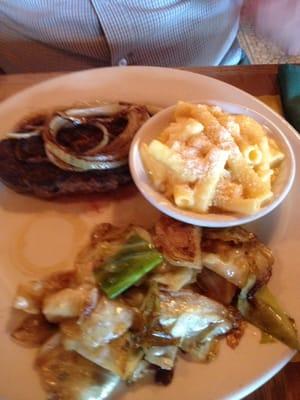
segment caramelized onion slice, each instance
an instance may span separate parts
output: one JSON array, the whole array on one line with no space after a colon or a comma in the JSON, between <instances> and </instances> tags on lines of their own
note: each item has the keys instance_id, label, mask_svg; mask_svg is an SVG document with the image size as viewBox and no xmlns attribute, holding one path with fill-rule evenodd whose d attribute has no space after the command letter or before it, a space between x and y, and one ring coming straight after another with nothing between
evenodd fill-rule
<instances>
[{"instance_id":1,"label":"caramelized onion slice","mask_svg":"<svg viewBox=\"0 0 300 400\"><path fill-rule=\"evenodd\" d=\"M128 153L132 138L141 125L150 117L146 108L132 105L118 105L104 105L100 107L85 109L72 109L55 115L50 121L43 133L45 148L49 160L62 169L69 169L78 171L95 170L105 170L119 167L123 165L127 164ZM93 148L87 151L79 153L71 150L58 142L57 137L60 130L64 127L80 126L80 123L94 125L102 132L102 137L99 143ZM110 116L113 115L126 117L128 122L123 132L111 140L111 135L106 127L103 123L103 116Z\"/></svg>"},{"instance_id":2,"label":"caramelized onion slice","mask_svg":"<svg viewBox=\"0 0 300 400\"><path fill-rule=\"evenodd\" d=\"M26 132L10 132L6 134L6 138L11 139L26 139L30 138L34 136L39 136L41 132L41 130L32 130L34 131Z\"/></svg>"},{"instance_id":3,"label":"caramelized onion slice","mask_svg":"<svg viewBox=\"0 0 300 400\"><path fill-rule=\"evenodd\" d=\"M122 111L127 109L129 107L126 105L122 105L118 103L112 103L110 104L103 104L95 107L87 108L76 108L67 110L65 113L70 116L75 117L97 117L101 116L102 117L113 116Z\"/></svg>"},{"instance_id":4,"label":"caramelized onion slice","mask_svg":"<svg viewBox=\"0 0 300 400\"><path fill-rule=\"evenodd\" d=\"M40 136L44 128L45 122L47 118L47 114L40 114L36 115L27 117L15 126L12 132L8 132L3 139L29 139L32 137Z\"/></svg>"}]
</instances>

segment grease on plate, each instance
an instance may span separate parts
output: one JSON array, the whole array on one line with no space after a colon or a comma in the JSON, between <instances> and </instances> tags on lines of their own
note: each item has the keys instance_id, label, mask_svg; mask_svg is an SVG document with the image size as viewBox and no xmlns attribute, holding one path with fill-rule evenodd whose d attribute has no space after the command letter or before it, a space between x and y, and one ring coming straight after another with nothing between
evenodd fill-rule
<instances>
[{"instance_id":1,"label":"grease on plate","mask_svg":"<svg viewBox=\"0 0 300 400\"><path fill-rule=\"evenodd\" d=\"M46 212L30 217L28 220L21 228L17 234L12 240L10 253L13 264L18 270L27 275L34 275L52 272L61 269L65 269L71 266L78 247L87 230L87 227L83 219L78 216L58 213L54 212Z\"/></svg>"}]
</instances>

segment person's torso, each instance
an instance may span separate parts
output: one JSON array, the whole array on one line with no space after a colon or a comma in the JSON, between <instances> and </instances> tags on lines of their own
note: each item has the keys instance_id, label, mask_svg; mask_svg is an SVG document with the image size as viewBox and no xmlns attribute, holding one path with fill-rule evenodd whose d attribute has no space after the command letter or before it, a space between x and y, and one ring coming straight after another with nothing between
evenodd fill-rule
<instances>
[{"instance_id":1,"label":"person's torso","mask_svg":"<svg viewBox=\"0 0 300 400\"><path fill-rule=\"evenodd\" d=\"M216 65L222 63L230 53L227 63L236 63L237 54L232 48L238 29L240 7L242 0L58 0L1 0L0 5L0 24L4 24L10 29L25 37L68 52L100 61L108 65L126 64L174 66L189 65Z\"/></svg>"}]
</instances>

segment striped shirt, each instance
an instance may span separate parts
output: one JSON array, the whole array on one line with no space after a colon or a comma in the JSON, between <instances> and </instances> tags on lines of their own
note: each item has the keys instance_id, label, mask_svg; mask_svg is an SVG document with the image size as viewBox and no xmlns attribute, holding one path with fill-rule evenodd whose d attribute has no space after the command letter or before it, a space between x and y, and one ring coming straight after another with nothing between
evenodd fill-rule
<instances>
[{"instance_id":1,"label":"striped shirt","mask_svg":"<svg viewBox=\"0 0 300 400\"><path fill-rule=\"evenodd\" d=\"M80 69L100 66L121 65L193 66L227 64L234 64L239 61L241 53L236 40L239 22L239 16L242 0L0 0L0 68L7 72L26 72Z\"/></svg>"}]
</instances>

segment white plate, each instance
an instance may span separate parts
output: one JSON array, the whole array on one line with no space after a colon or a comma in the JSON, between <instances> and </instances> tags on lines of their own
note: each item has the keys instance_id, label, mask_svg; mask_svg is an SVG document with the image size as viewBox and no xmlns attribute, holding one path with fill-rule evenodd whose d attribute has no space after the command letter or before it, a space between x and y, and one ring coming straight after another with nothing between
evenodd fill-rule
<instances>
[{"instance_id":1,"label":"white plate","mask_svg":"<svg viewBox=\"0 0 300 400\"><path fill-rule=\"evenodd\" d=\"M208 98L197 101L198 104L210 104L219 106L226 112L232 114L243 114L253 118L267 129L269 134L277 143L284 154L285 158L280 167L280 172L272 186L273 196L272 201L253 214L245 215L234 213L198 213L194 211L181 209L175 204L154 188L148 173L143 163L140 150L143 143L148 144L154 139L168 126L171 121L176 105L169 107L156 114L153 118L149 119L139 130L134 138L130 149L129 162L131 174L136 185L145 198L155 207L162 212L176 219L187 223L205 227L209 227L218 228L235 226L252 222L265 216L278 207L288 194L291 189L295 175L295 158L291 147L285 135L279 128L263 115L244 106L214 100Z\"/></svg>"},{"instance_id":2,"label":"white plate","mask_svg":"<svg viewBox=\"0 0 300 400\"><path fill-rule=\"evenodd\" d=\"M136 222L150 225L156 217L156 211L138 194L115 198L108 196L98 200L64 203L56 201L43 201L16 194L1 186L0 197L0 318L1 322L0 341L1 367L0 382L0 398L4 400L39 400L44 398L37 374L33 368L34 351L22 348L11 341L7 332L10 323L10 306L18 283L54 269L70 266L78 247L86 240L89 228L98 222L107 221L118 223ZM207 77L186 72L159 68L121 67L79 72L49 81L31 88L3 102L0 107L0 134L9 129L27 113L44 108L67 105L80 101L89 101L97 99L143 102L167 106L175 103L178 99L195 101L209 93L211 98L244 105L257 111L266 116L284 132L292 145L297 159L300 155L300 143L296 132L280 117L253 97L229 85ZM166 388L154 385L130 388L122 396L123 400L146 400L171 398L175 400L190 399L212 400L241 398L261 385L287 363L294 353L280 343L261 345L258 331L250 327L236 350L231 350L224 344L217 359L208 365L202 365L180 361L178 365L173 383ZM300 271L298 264L300 253L298 229L300 221L300 177L297 171L294 187L286 200L277 210L250 227L272 248L276 260L270 285L285 309L293 316L300 328L300 293L299 289Z\"/></svg>"}]
</instances>

